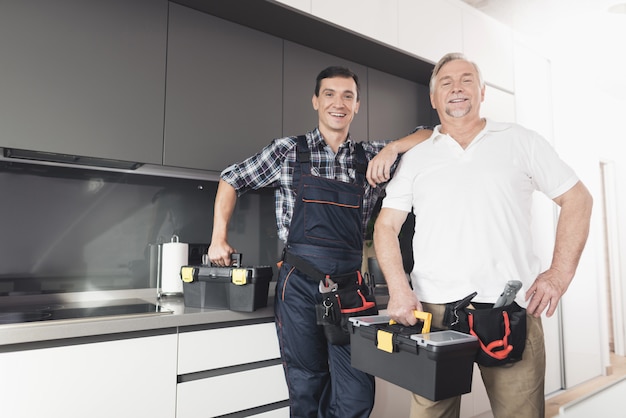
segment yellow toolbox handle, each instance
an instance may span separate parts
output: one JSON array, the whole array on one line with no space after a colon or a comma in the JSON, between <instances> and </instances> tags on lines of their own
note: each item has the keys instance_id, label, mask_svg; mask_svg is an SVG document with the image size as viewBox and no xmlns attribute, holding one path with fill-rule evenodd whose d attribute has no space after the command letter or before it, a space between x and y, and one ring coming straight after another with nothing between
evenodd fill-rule
<instances>
[{"instance_id":1,"label":"yellow toolbox handle","mask_svg":"<svg viewBox=\"0 0 626 418\"><path fill-rule=\"evenodd\" d=\"M393 333L388 331L382 330L377 330L377 347L378 349L389 353L393 353L394 349L393 337ZM430 331L432 319L432 313L414 310L413 312L415 317L419 319L423 320L422 334L429 333ZM390 319L389 324L391 325L396 324L396 321Z\"/></svg>"},{"instance_id":2,"label":"yellow toolbox handle","mask_svg":"<svg viewBox=\"0 0 626 418\"><path fill-rule=\"evenodd\" d=\"M422 328L422 334L429 333L430 331L432 319L432 313L428 312L414 310L413 312L415 317L415 318L423 320L424 324ZM396 321L390 319L389 324L392 325L396 323Z\"/></svg>"}]
</instances>

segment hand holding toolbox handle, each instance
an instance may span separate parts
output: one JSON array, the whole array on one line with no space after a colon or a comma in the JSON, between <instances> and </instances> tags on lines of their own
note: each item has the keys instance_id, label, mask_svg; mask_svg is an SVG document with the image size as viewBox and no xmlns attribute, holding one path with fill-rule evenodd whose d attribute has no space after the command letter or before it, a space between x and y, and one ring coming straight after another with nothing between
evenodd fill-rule
<instances>
[{"instance_id":1,"label":"hand holding toolbox handle","mask_svg":"<svg viewBox=\"0 0 626 418\"><path fill-rule=\"evenodd\" d=\"M378 349L389 353L393 353L394 351L393 333L383 330L377 330L377 347ZM423 320L422 335L430 332L431 325L432 319L432 313L428 312L414 310L413 313L415 318ZM396 320L390 319L389 324L390 325L396 324Z\"/></svg>"},{"instance_id":2,"label":"hand holding toolbox handle","mask_svg":"<svg viewBox=\"0 0 626 418\"><path fill-rule=\"evenodd\" d=\"M421 319L424 323L423 327L422 328L422 334L429 333L430 331L431 324L432 320L432 314L428 312L414 310L413 313L416 319ZM390 319L389 324L391 325L396 324L396 320Z\"/></svg>"},{"instance_id":3,"label":"hand holding toolbox handle","mask_svg":"<svg viewBox=\"0 0 626 418\"><path fill-rule=\"evenodd\" d=\"M240 253L231 253L230 256L231 263L230 266L233 267L241 267L242 265L242 254ZM212 262L210 262L210 266L215 266L217 265Z\"/></svg>"},{"instance_id":4,"label":"hand holding toolbox handle","mask_svg":"<svg viewBox=\"0 0 626 418\"><path fill-rule=\"evenodd\" d=\"M225 268L230 268L231 282L236 285L243 285L248 283L248 271L246 268L242 268L242 253L232 253L230 256L231 262L231 266ZM190 283L197 279L198 269L196 266L183 266L181 269L181 277L183 282ZM211 261L210 266L213 267L218 267L213 263Z\"/></svg>"},{"instance_id":5,"label":"hand holding toolbox handle","mask_svg":"<svg viewBox=\"0 0 626 418\"><path fill-rule=\"evenodd\" d=\"M240 253L232 253L230 257L231 259L231 266L234 267L241 267L242 265L242 254Z\"/></svg>"}]
</instances>

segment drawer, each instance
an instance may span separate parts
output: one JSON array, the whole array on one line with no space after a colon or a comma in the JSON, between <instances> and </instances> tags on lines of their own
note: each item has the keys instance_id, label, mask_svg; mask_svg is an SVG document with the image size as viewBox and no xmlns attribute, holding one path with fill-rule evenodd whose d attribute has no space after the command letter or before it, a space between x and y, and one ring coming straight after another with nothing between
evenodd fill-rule
<instances>
[{"instance_id":1,"label":"drawer","mask_svg":"<svg viewBox=\"0 0 626 418\"><path fill-rule=\"evenodd\" d=\"M267 360L280 358L280 352L274 322L267 323L180 333L179 335L178 360L178 375Z\"/></svg>"},{"instance_id":2,"label":"drawer","mask_svg":"<svg viewBox=\"0 0 626 418\"><path fill-rule=\"evenodd\" d=\"M177 384L177 418L202 418L227 414L286 400L289 398L282 365L276 365L185 382ZM271 417L288 416L288 413L284 415L274 415L273 411L260 414L259 417Z\"/></svg>"},{"instance_id":3,"label":"drawer","mask_svg":"<svg viewBox=\"0 0 626 418\"><path fill-rule=\"evenodd\" d=\"M290 416L288 407L284 407L286 408L282 408L258 414L252 415L250 415L250 418L289 418Z\"/></svg>"}]
</instances>

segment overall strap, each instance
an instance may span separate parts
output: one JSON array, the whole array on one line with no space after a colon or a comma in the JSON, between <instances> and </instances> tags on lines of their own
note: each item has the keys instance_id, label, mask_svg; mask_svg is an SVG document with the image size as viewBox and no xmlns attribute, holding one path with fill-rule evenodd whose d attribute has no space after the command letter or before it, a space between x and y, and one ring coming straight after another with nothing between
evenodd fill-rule
<instances>
[{"instance_id":1,"label":"overall strap","mask_svg":"<svg viewBox=\"0 0 626 418\"><path fill-rule=\"evenodd\" d=\"M293 186L295 190L298 190L300 179L302 175L310 175L310 153L309 148L307 142L306 136L302 135L296 137L296 159L294 167L293 178Z\"/></svg>"},{"instance_id":2,"label":"overall strap","mask_svg":"<svg viewBox=\"0 0 626 418\"><path fill-rule=\"evenodd\" d=\"M302 135L297 136L296 163L300 165L300 175L310 175L310 152L307 141L306 136ZM356 155L354 161L354 166L356 174L355 179L357 184L361 186L365 186L365 176L368 163L365 151L361 143L356 143L355 146Z\"/></svg>"},{"instance_id":3,"label":"overall strap","mask_svg":"<svg viewBox=\"0 0 626 418\"><path fill-rule=\"evenodd\" d=\"M306 136L301 135L297 137L297 147L296 162L300 163L302 171L302 174L309 175L310 173L310 153L307 142Z\"/></svg>"},{"instance_id":4,"label":"overall strap","mask_svg":"<svg viewBox=\"0 0 626 418\"><path fill-rule=\"evenodd\" d=\"M361 142L355 144L356 155L355 162L356 180L358 185L365 186L365 176L367 169L368 164L366 154Z\"/></svg>"}]
</instances>

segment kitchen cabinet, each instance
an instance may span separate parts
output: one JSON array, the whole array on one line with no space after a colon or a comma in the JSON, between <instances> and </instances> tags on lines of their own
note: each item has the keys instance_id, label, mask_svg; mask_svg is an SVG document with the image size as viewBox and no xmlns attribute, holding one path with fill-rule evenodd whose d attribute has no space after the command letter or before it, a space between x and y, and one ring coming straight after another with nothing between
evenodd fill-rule
<instances>
[{"instance_id":1,"label":"kitchen cabinet","mask_svg":"<svg viewBox=\"0 0 626 418\"><path fill-rule=\"evenodd\" d=\"M430 103L428 87L415 82L372 69L368 69L368 128L369 140L396 139L405 136L418 125L433 125L432 110Z\"/></svg>"},{"instance_id":2,"label":"kitchen cabinet","mask_svg":"<svg viewBox=\"0 0 626 418\"><path fill-rule=\"evenodd\" d=\"M391 45L397 45L398 29L397 31L398 17L398 9L397 0L344 0L340 2L332 0L311 0L311 13L318 17L329 21L378 41Z\"/></svg>"},{"instance_id":3,"label":"kitchen cabinet","mask_svg":"<svg viewBox=\"0 0 626 418\"><path fill-rule=\"evenodd\" d=\"M179 334L178 359L178 376L176 418L191 418L222 415L245 411L247 416L288 417L287 401L289 396L282 366L274 322L266 322L255 324L199 330L185 331L183 328Z\"/></svg>"},{"instance_id":4,"label":"kitchen cabinet","mask_svg":"<svg viewBox=\"0 0 626 418\"><path fill-rule=\"evenodd\" d=\"M407 417L410 416L411 392L392 383L376 377L375 380L376 387L374 408L369 418Z\"/></svg>"},{"instance_id":5,"label":"kitchen cabinet","mask_svg":"<svg viewBox=\"0 0 626 418\"><path fill-rule=\"evenodd\" d=\"M2 52L0 94L0 146L4 147L148 163L162 163L163 112L164 107L167 24L167 0L112 0L108 1L54 0L0 2L0 48Z\"/></svg>"},{"instance_id":6,"label":"kitchen cabinet","mask_svg":"<svg viewBox=\"0 0 626 418\"><path fill-rule=\"evenodd\" d=\"M513 34L510 28L490 17L464 4L463 17L463 52L480 67L484 80L488 83L508 92L513 92L515 87L514 70L514 60L513 53L514 49Z\"/></svg>"},{"instance_id":7,"label":"kitchen cabinet","mask_svg":"<svg viewBox=\"0 0 626 418\"><path fill-rule=\"evenodd\" d=\"M407 390L377 377L376 380L376 395L374 407L370 417L373 418L404 417L409 415L411 404L411 393ZM481 417L492 415L484 415L490 413L490 404L480 374L478 366L474 365L472 385L472 392L462 395L461 401L460 418Z\"/></svg>"},{"instance_id":8,"label":"kitchen cabinet","mask_svg":"<svg viewBox=\"0 0 626 418\"><path fill-rule=\"evenodd\" d=\"M480 109L481 116L500 122L516 123L516 117L515 96L512 94L487 84L485 91L485 97Z\"/></svg>"},{"instance_id":9,"label":"kitchen cabinet","mask_svg":"<svg viewBox=\"0 0 626 418\"><path fill-rule=\"evenodd\" d=\"M311 4L312 0L275 0L279 3L282 3L287 5L293 8L301 10L308 13L311 13Z\"/></svg>"},{"instance_id":10,"label":"kitchen cabinet","mask_svg":"<svg viewBox=\"0 0 626 418\"><path fill-rule=\"evenodd\" d=\"M463 20L461 7L453 1L443 0L436 1L428 0L398 0L399 11L398 16L398 26L399 38L398 45L401 49L434 63L438 62L441 57L450 52L463 51Z\"/></svg>"},{"instance_id":11,"label":"kitchen cabinet","mask_svg":"<svg viewBox=\"0 0 626 418\"><path fill-rule=\"evenodd\" d=\"M332 65L346 66L358 75L361 88L360 95L360 108L351 125L350 133L353 138L360 141L369 140L395 139L407 135L417 124L428 124L432 123L428 88L417 83L296 44L285 41L284 76L284 106L283 135L298 135L314 128L318 122L318 116L309 99L313 94L317 74L326 67Z\"/></svg>"},{"instance_id":12,"label":"kitchen cabinet","mask_svg":"<svg viewBox=\"0 0 626 418\"><path fill-rule=\"evenodd\" d=\"M220 171L230 164L241 160L258 151L281 133L282 111L282 39L176 4L170 3L164 146L164 165Z\"/></svg>"},{"instance_id":13,"label":"kitchen cabinet","mask_svg":"<svg viewBox=\"0 0 626 418\"><path fill-rule=\"evenodd\" d=\"M446 53L463 50L463 15L461 2L450 0L433 1L429 0L354 0L339 2L328 0L278 0L283 4L368 37L376 42L394 47L427 61L436 62ZM370 22L377 22L373 26Z\"/></svg>"},{"instance_id":14,"label":"kitchen cabinet","mask_svg":"<svg viewBox=\"0 0 626 418\"><path fill-rule=\"evenodd\" d=\"M152 335L136 337L137 333L119 334L94 342L92 337L46 342L43 346L33 343L18 347L9 352L0 352L0 396L3 416L14 418L85 418L132 417L171 418L175 415L177 334L173 332L165 335Z\"/></svg>"},{"instance_id":15,"label":"kitchen cabinet","mask_svg":"<svg viewBox=\"0 0 626 418\"><path fill-rule=\"evenodd\" d=\"M290 136L302 134L318 126L318 114L313 108L311 100L314 93L316 78L320 71L329 66L333 65L346 66L358 75L361 89L359 112L354 118L350 128L351 136L358 140L365 140L367 136L368 102L367 81L367 67L355 63L347 60L287 41L285 41L284 50L284 102L283 109L284 115L282 128L283 136Z\"/></svg>"}]
</instances>

